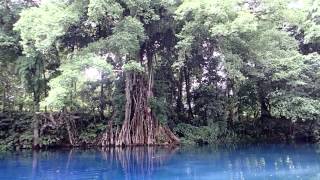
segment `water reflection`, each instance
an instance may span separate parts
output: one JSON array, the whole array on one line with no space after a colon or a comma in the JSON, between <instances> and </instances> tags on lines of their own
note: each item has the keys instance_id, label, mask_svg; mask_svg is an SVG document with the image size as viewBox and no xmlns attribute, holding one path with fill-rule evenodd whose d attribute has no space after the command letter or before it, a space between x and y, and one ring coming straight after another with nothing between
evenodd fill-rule
<instances>
[{"instance_id":1,"label":"water reflection","mask_svg":"<svg viewBox=\"0 0 320 180\"><path fill-rule=\"evenodd\" d=\"M213 158L209 161L218 162L225 162L225 165L220 168L218 166L212 165L211 169L219 169L221 170L214 175L211 172L201 176L205 176L209 178L216 175L225 179L301 179L301 178L305 179L306 175L313 175L317 174L320 168L319 163L319 155L315 151L314 147L310 146L293 146L281 145L283 146L275 145L272 146L268 145L262 145L264 146L244 147L225 152L219 151L215 157L209 156ZM222 169L228 169L226 173Z\"/></svg>"},{"instance_id":2,"label":"water reflection","mask_svg":"<svg viewBox=\"0 0 320 180\"><path fill-rule=\"evenodd\" d=\"M108 148L100 150L78 150L80 149L52 151L32 152L27 151L23 152L6 153L0 155L0 179L9 180L23 179L46 180L79 180L83 179L110 180L124 179L129 180L164 180L173 179L190 180L198 179L202 180L223 179L233 180L256 179L320 179L320 166L319 147L311 145L259 145L255 146L234 146L215 148L217 147L196 147L166 148L154 147Z\"/></svg>"},{"instance_id":3,"label":"water reflection","mask_svg":"<svg viewBox=\"0 0 320 180\"><path fill-rule=\"evenodd\" d=\"M152 176L155 170L164 165L178 149L178 147L159 148L155 147L151 148L143 147L130 147L128 148L105 148L102 152L104 160L108 163L112 165L117 165L117 167L121 166L124 175L126 180L137 179L142 179L140 180L148 179L152 179Z\"/></svg>"}]
</instances>

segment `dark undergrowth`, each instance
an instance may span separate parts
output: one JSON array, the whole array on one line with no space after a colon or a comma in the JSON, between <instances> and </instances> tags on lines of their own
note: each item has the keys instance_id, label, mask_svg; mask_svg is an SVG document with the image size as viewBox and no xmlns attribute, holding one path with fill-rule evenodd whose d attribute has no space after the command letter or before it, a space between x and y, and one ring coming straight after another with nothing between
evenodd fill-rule
<instances>
[{"instance_id":1,"label":"dark undergrowth","mask_svg":"<svg viewBox=\"0 0 320 180\"><path fill-rule=\"evenodd\" d=\"M275 119L260 120L234 123L232 127L228 127L227 123L221 122L212 123L210 126L201 126L199 127L183 123L178 124L171 127L176 135L179 137L183 146L194 145L215 145L238 144L265 143L294 143L298 142L307 143L314 143L318 142L319 136L318 130L320 125L318 123L310 121L297 121L293 123L290 120L273 118ZM0 114L0 151L12 150L31 149L33 137L32 124L32 114L28 112L9 112ZM75 122L78 142L76 146L86 148L99 146L97 139L101 136L105 129L107 120L101 120L99 117L81 113L74 113L81 118ZM70 147L74 147L69 142L68 133L66 127L62 127L55 129L48 128L42 131L40 136L41 148L46 149L50 149Z\"/></svg>"}]
</instances>

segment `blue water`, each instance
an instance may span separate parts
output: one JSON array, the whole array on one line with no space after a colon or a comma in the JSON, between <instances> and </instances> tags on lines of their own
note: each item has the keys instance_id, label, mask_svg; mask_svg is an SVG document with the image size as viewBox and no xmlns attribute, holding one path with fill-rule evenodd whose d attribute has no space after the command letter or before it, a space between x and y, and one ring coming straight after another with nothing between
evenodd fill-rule
<instances>
[{"instance_id":1,"label":"blue water","mask_svg":"<svg viewBox=\"0 0 320 180\"><path fill-rule=\"evenodd\" d=\"M146 148L142 147L134 148L94 150L66 150L34 152L29 151L0 154L0 180L95 180L118 180L122 179L133 180L219 180L227 179L230 180L261 180L268 179L272 180L281 179L320 179L320 148L315 145L251 145L249 146L233 146L214 148L216 147L191 147L169 148Z\"/></svg>"}]
</instances>

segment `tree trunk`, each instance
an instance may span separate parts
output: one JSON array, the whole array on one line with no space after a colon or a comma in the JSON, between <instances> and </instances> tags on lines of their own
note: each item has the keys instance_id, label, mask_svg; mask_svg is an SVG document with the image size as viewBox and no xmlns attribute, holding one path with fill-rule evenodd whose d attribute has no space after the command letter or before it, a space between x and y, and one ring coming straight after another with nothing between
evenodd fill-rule
<instances>
[{"instance_id":1,"label":"tree trunk","mask_svg":"<svg viewBox=\"0 0 320 180\"><path fill-rule=\"evenodd\" d=\"M67 129L69 139L69 143L73 146L78 146L78 136L77 134L75 122L71 114L71 113L64 112L63 114L68 118L65 119L66 123Z\"/></svg>"},{"instance_id":2,"label":"tree trunk","mask_svg":"<svg viewBox=\"0 0 320 180\"><path fill-rule=\"evenodd\" d=\"M261 119L270 118L271 116L271 115L268 105L269 101L268 103L267 95L266 90L267 92L267 88L264 88L264 87L260 81L258 84L257 90L258 88L258 97L260 105L260 117Z\"/></svg>"},{"instance_id":3,"label":"tree trunk","mask_svg":"<svg viewBox=\"0 0 320 180\"><path fill-rule=\"evenodd\" d=\"M34 104L35 102L34 106L34 110L33 123L33 148L35 149L39 149L40 147L40 143L39 130L40 124L39 120L38 115L40 108L39 101L37 97L35 97Z\"/></svg>"},{"instance_id":4,"label":"tree trunk","mask_svg":"<svg viewBox=\"0 0 320 180\"><path fill-rule=\"evenodd\" d=\"M183 92L182 94L183 88L183 72L184 71L180 70L179 77L177 84L177 91L178 89L177 97L177 101L176 110L178 117L179 121L183 120L184 122L184 117L183 113L184 109L183 100Z\"/></svg>"},{"instance_id":5,"label":"tree trunk","mask_svg":"<svg viewBox=\"0 0 320 180\"><path fill-rule=\"evenodd\" d=\"M106 106L105 102L104 89L104 85L103 80L104 76L102 74L101 76L101 81L100 90L99 105L99 112L101 120L105 118L104 114L104 110Z\"/></svg>"},{"instance_id":6,"label":"tree trunk","mask_svg":"<svg viewBox=\"0 0 320 180\"><path fill-rule=\"evenodd\" d=\"M189 121L193 119L193 113L191 103L192 99L191 101L192 96L191 98L191 94L190 89L191 91L190 75L187 67L185 67L184 70L185 77L186 87L186 93L188 108L188 115Z\"/></svg>"},{"instance_id":7,"label":"tree trunk","mask_svg":"<svg viewBox=\"0 0 320 180\"><path fill-rule=\"evenodd\" d=\"M235 87L234 82L230 81L228 87L229 85L228 92L228 111L227 109L228 113L228 127L233 128L235 122L239 120L239 112L238 114L239 109L238 92L238 91Z\"/></svg>"},{"instance_id":8,"label":"tree trunk","mask_svg":"<svg viewBox=\"0 0 320 180\"><path fill-rule=\"evenodd\" d=\"M149 104L150 99L153 97L153 71L151 59L148 58L147 69L147 74L130 71L125 74L126 81L125 92L126 97L125 112L125 118L121 129L119 133L115 133L110 131L106 132L110 134L106 134L102 141L108 141L106 142L102 142L102 144L109 145L124 146L137 145L154 145L179 144L179 139L170 131L168 127L161 125L159 121L155 117L153 113ZM111 124L109 128L112 128L112 124Z\"/></svg>"},{"instance_id":9,"label":"tree trunk","mask_svg":"<svg viewBox=\"0 0 320 180\"><path fill-rule=\"evenodd\" d=\"M42 73L41 68L43 63L38 62L38 59L35 64L36 70L34 76L36 84L34 85L33 86L33 100L34 106L33 111L34 109L33 124L33 148L35 149L39 149L40 147L40 118L38 117L40 109L40 89L41 83L40 85L40 80L43 74Z\"/></svg>"},{"instance_id":10,"label":"tree trunk","mask_svg":"<svg viewBox=\"0 0 320 180\"><path fill-rule=\"evenodd\" d=\"M42 64L43 68L42 66L43 70L42 72L43 74L43 80L45 81L44 88L44 97L47 97L48 96L48 92L47 87L46 85L47 81L45 73L45 69L44 64L43 62ZM47 113L47 106L45 106L44 109L45 109L45 113Z\"/></svg>"},{"instance_id":11,"label":"tree trunk","mask_svg":"<svg viewBox=\"0 0 320 180\"><path fill-rule=\"evenodd\" d=\"M6 87L4 84L3 89L2 104L3 102L2 107L2 112L5 112L6 104Z\"/></svg>"}]
</instances>

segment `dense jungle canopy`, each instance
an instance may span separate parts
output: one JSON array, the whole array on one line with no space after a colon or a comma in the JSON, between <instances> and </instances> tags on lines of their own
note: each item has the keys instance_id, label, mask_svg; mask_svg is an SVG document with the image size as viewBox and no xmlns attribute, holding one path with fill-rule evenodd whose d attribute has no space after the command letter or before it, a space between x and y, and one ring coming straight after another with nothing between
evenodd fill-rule
<instances>
[{"instance_id":1,"label":"dense jungle canopy","mask_svg":"<svg viewBox=\"0 0 320 180\"><path fill-rule=\"evenodd\" d=\"M207 144L271 139L276 140L304 139L316 142L320 137L320 1L315 0L61 0L1 0L0 5L0 105L2 112L0 116L0 135L2 148L15 147L23 148L68 145L76 146L85 145L163 145L185 143Z\"/></svg>"}]
</instances>

